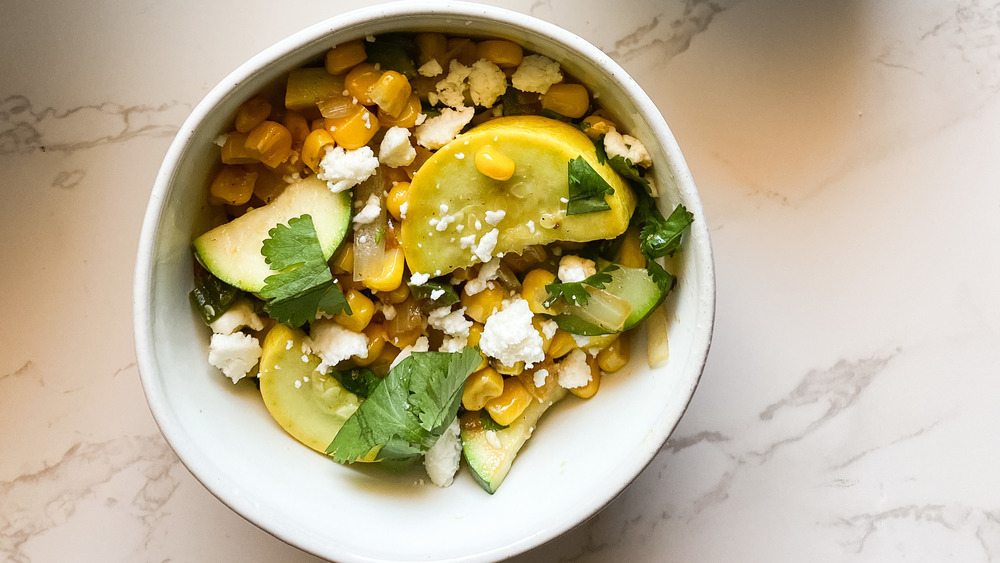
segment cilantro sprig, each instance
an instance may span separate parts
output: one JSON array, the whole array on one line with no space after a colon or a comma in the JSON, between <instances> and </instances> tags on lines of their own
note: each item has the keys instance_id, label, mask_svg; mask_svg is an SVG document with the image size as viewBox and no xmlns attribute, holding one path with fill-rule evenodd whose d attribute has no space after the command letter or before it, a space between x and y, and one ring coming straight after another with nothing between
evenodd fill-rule
<instances>
[{"instance_id":1,"label":"cilantro sprig","mask_svg":"<svg viewBox=\"0 0 1000 563\"><path fill-rule=\"evenodd\" d=\"M431 280L421 284L408 283L411 294L417 299L430 299L436 306L450 306L460 301L460 297L452 285Z\"/></svg>"},{"instance_id":2,"label":"cilantro sprig","mask_svg":"<svg viewBox=\"0 0 1000 563\"><path fill-rule=\"evenodd\" d=\"M581 155L569 161L568 170L569 189L568 190L567 215L576 215L609 210L610 206L605 199L606 195L614 193L614 189Z\"/></svg>"},{"instance_id":3,"label":"cilantro sprig","mask_svg":"<svg viewBox=\"0 0 1000 563\"><path fill-rule=\"evenodd\" d=\"M593 287L597 289L604 289L612 280L610 273L620 268L615 264L609 264L596 273L579 282L564 282L558 281L544 286L549 295L543 304L546 308L551 307L558 299L563 298L570 304L582 306L586 306L590 300L586 287Z\"/></svg>"},{"instance_id":4,"label":"cilantro sprig","mask_svg":"<svg viewBox=\"0 0 1000 563\"><path fill-rule=\"evenodd\" d=\"M294 327L300 326L315 319L318 313L335 314L343 312L351 313L350 307L340 289L336 284L323 253L311 216L305 214L289 220L287 225L280 224L268 231L269 238L263 241L261 252L272 271L277 272L266 278L259 295L266 300L264 308L268 315L278 321Z\"/></svg>"},{"instance_id":5,"label":"cilantro sprig","mask_svg":"<svg viewBox=\"0 0 1000 563\"><path fill-rule=\"evenodd\" d=\"M352 463L376 451L379 459L394 466L406 465L417 460L430 449L457 415L466 379L479 364L482 358L476 349L467 346L462 352L453 353L435 352L415 352L402 361L376 386L354 414L348 419L327 448L335 461L342 463Z\"/></svg>"}]
</instances>

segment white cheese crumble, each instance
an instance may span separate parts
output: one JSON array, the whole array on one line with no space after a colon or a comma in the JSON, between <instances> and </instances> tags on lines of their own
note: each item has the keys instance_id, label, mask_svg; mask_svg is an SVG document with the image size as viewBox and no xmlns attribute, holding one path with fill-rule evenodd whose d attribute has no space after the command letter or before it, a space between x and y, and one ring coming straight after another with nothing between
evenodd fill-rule
<instances>
[{"instance_id":1,"label":"white cheese crumble","mask_svg":"<svg viewBox=\"0 0 1000 563\"><path fill-rule=\"evenodd\" d=\"M489 232L482 236L475 249L474 253L483 263L488 262L492 257L493 250L495 249L497 242L499 230L495 228Z\"/></svg>"},{"instance_id":2,"label":"white cheese crumble","mask_svg":"<svg viewBox=\"0 0 1000 563\"><path fill-rule=\"evenodd\" d=\"M432 59L420 66L417 70L418 74L425 77L432 77L440 75L443 71L443 68L436 59Z\"/></svg>"},{"instance_id":3,"label":"white cheese crumble","mask_svg":"<svg viewBox=\"0 0 1000 563\"><path fill-rule=\"evenodd\" d=\"M503 71L495 64L485 59L481 59L472 65L468 80L470 97L475 105L489 108L493 106L497 100L507 90L507 78Z\"/></svg>"},{"instance_id":4,"label":"white cheese crumble","mask_svg":"<svg viewBox=\"0 0 1000 563\"><path fill-rule=\"evenodd\" d=\"M605 150L609 157L620 156L629 160L634 164L640 166L647 167L652 165L652 160L645 146L637 139L631 136L618 133L614 128L611 128L605 136L604 140Z\"/></svg>"},{"instance_id":5,"label":"white cheese crumble","mask_svg":"<svg viewBox=\"0 0 1000 563\"><path fill-rule=\"evenodd\" d=\"M500 257L494 257L488 262L482 264L476 277L466 283L464 287L464 292L468 295L472 296L481 292L489 286L491 281L497 278L500 262Z\"/></svg>"},{"instance_id":6,"label":"white cheese crumble","mask_svg":"<svg viewBox=\"0 0 1000 563\"><path fill-rule=\"evenodd\" d=\"M487 210L485 214L485 220L488 224L492 226L496 226L506 215L506 211L504 210L491 211Z\"/></svg>"},{"instance_id":7,"label":"white cheese crumble","mask_svg":"<svg viewBox=\"0 0 1000 563\"><path fill-rule=\"evenodd\" d=\"M371 194L362 209L354 215L353 222L356 225L360 225L369 224L379 217L382 208L381 205L381 199L375 194Z\"/></svg>"},{"instance_id":8,"label":"white cheese crumble","mask_svg":"<svg viewBox=\"0 0 1000 563\"><path fill-rule=\"evenodd\" d=\"M513 366L520 361L525 362L525 367L530 368L534 363L541 362L544 358L542 337L532 324L533 315L526 300L519 298L514 300L503 309L487 318L480 340L480 349L488 356L496 359L508 366Z\"/></svg>"},{"instance_id":9,"label":"white cheese crumble","mask_svg":"<svg viewBox=\"0 0 1000 563\"><path fill-rule=\"evenodd\" d=\"M456 417L424 456L424 463L425 469L432 482L439 487L447 487L452 484L459 467L462 449L462 445L460 437L460 425Z\"/></svg>"},{"instance_id":10,"label":"white cheese crumble","mask_svg":"<svg viewBox=\"0 0 1000 563\"><path fill-rule=\"evenodd\" d=\"M396 316L397 312L394 306L390 304L386 304L382 306L382 312L385 320L389 321L393 320Z\"/></svg>"},{"instance_id":11,"label":"white cheese crumble","mask_svg":"<svg viewBox=\"0 0 1000 563\"><path fill-rule=\"evenodd\" d=\"M428 119L415 129L415 136L418 143L428 149L435 150L454 140L464 127L471 121L475 114L475 110L471 107L458 110L444 108L440 115Z\"/></svg>"},{"instance_id":12,"label":"white cheese crumble","mask_svg":"<svg viewBox=\"0 0 1000 563\"><path fill-rule=\"evenodd\" d=\"M231 334L245 327L258 331L264 328L263 322L256 313L250 301L246 299L239 299L231 308L210 324L213 333L224 334Z\"/></svg>"},{"instance_id":13,"label":"white cheese crumble","mask_svg":"<svg viewBox=\"0 0 1000 563\"><path fill-rule=\"evenodd\" d=\"M527 228L528 228L530 233L534 234L535 232L535 224L533 220L528 220L526 224Z\"/></svg>"},{"instance_id":14,"label":"white cheese crumble","mask_svg":"<svg viewBox=\"0 0 1000 563\"><path fill-rule=\"evenodd\" d=\"M560 281L567 283L580 282L597 273L596 264L593 260L586 259L575 255L565 255L560 260L557 275Z\"/></svg>"},{"instance_id":15,"label":"white cheese crumble","mask_svg":"<svg viewBox=\"0 0 1000 563\"><path fill-rule=\"evenodd\" d=\"M430 278L430 274L424 273L413 273L410 279L410 283L416 285L422 285L426 283Z\"/></svg>"},{"instance_id":16,"label":"white cheese crumble","mask_svg":"<svg viewBox=\"0 0 1000 563\"><path fill-rule=\"evenodd\" d=\"M414 160L416 156L416 152L409 140L409 130L402 127L391 127L385 134L380 145L379 156L379 161L383 164L391 168L410 165Z\"/></svg>"},{"instance_id":17,"label":"white cheese crumble","mask_svg":"<svg viewBox=\"0 0 1000 563\"><path fill-rule=\"evenodd\" d=\"M546 379L549 374L549 370L542 368L535 371L533 375L533 383L536 388L540 388L544 386Z\"/></svg>"},{"instance_id":18,"label":"white cheese crumble","mask_svg":"<svg viewBox=\"0 0 1000 563\"><path fill-rule=\"evenodd\" d=\"M555 334L558 329L558 323L551 319L546 319L540 323L540 327L543 335L545 339L549 340L553 338Z\"/></svg>"},{"instance_id":19,"label":"white cheese crumble","mask_svg":"<svg viewBox=\"0 0 1000 563\"><path fill-rule=\"evenodd\" d=\"M477 235L473 234L472 234L461 237L459 240L461 250L462 249L472 248L476 243L475 239Z\"/></svg>"},{"instance_id":20,"label":"white cheese crumble","mask_svg":"<svg viewBox=\"0 0 1000 563\"><path fill-rule=\"evenodd\" d=\"M431 105L436 105L438 101L446 105L457 109L461 109L465 107L465 91L467 87L466 81L470 74L472 69L453 59L450 62L448 75L444 78L438 81L435 86L435 91L428 93L428 100Z\"/></svg>"},{"instance_id":21,"label":"white cheese crumble","mask_svg":"<svg viewBox=\"0 0 1000 563\"><path fill-rule=\"evenodd\" d=\"M441 331L447 335L453 337L469 337L469 331L474 322L465 317L465 307L452 311L450 306L443 306L430 311L427 319L428 323L431 327Z\"/></svg>"},{"instance_id":22,"label":"white cheese crumble","mask_svg":"<svg viewBox=\"0 0 1000 563\"><path fill-rule=\"evenodd\" d=\"M413 352L425 352L429 350L429 342L426 336L420 336L413 345L407 346L402 349L390 365L390 370L396 366Z\"/></svg>"},{"instance_id":23,"label":"white cheese crumble","mask_svg":"<svg viewBox=\"0 0 1000 563\"><path fill-rule=\"evenodd\" d=\"M321 362L315 370L324 373L329 368L353 356L357 356L362 359L367 357L368 351L368 338L365 334L352 331L331 320L319 320L311 324L310 336L307 342L311 351L319 357Z\"/></svg>"},{"instance_id":24,"label":"white cheese crumble","mask_svg":"<svg viewBox=\"0 0 1000 563\"><path fill-rule=\"evenodd\" d=\"M252 336L241 332L235 332L230 334L222 334L216 333L211 336L208 357L209 363L218 368L235 383L246 376L258 362L262 352L261 347L258 340Z\"/></svg>"},{"instance_id":25,"label":"white cheese crumble","mask_svg":"<svg viewBox=\"0 0 1000 563\"><path fill-rule=\"evenodd\" d=\"M406 217L406 213L408 209L408 202L403 202L400 206L400 219L405 219Z\"/></svg>"},{"instance_id":26,"label":"white cheese crumble","mask_svg":"<svg viewBox=\"0 0 1000 563\"><path fill-rule=\"evenodd\" d=\"M528 55L523 58L521 63L511 77L511 84L519 90L526 92L535 92L544 95L552 85L562 80L563 76L558 63L542 55Z\"/></svg>"},{"instance_id":27,"label":"white cheese crumble","mask_svg":"<svg viewBox=\"0 0 1000 563\"><path fill-rule=\"evenodd\" d=\"M584 387L591 381L591 369L586 360L586 355L582 350L574 349L558 366L558 382L560 386L568 389Z\"/></svg>"},{"instance_id":28,"label":"white cheese crumble","mask_svg":"<svg viewBox=\"0 0 1000 563\"><path fill-rule=\"evenodd\" d=\"M345 150L339 146L328 150L319 165L320 169L317 173L317 178L327 181L328 187L335 193L347 190L364 181L374 174L379 165L379 161L370 147L364 146L354 150Z\"/></svg>"}]
</instances>

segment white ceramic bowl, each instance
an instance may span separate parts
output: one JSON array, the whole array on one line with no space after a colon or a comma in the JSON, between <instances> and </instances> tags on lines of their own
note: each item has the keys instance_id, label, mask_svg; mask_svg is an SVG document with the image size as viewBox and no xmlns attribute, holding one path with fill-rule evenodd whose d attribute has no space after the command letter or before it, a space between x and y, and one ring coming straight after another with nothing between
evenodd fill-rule
<instances>
[{"instance_id":1,"label":"white ceramic bowl","mask_svg":"<svg viewBox=\"0 0 1000 563\"><path fill-rule=\"evenodd\" d=\"M228 76L195 108L170 147L156 179L142 230L134 283L135 338L139 368L150 408L164 436L190 471L224 503L256 525L291 544L319 556L342 561L487 561L512 556L555 537L593 515L624 489L651 460L677 424L697 385L709 347L714 316L715 288L709 236L695 187L671 132L651 100L619 66L594 46L557 26L513 12L477 4L401 2L351 12L305 29L255 56ZM678 269L679 283L670 299L670 361L655 372L646 367L644 344L634 345L632 366L603 380L599 395L587 402L572 398L552 408L520 455L497 494L487 495L463 469L450 489L417 482L422 473L394 476L379 470L337 465L293 440L269 417L255 388L248 381L235 386L206 362L208 333L187 302L192 283L191 239L202 231L207 171L219 152L213 140L230 125L236 106L288 70L320 57L329 47L344 40L390 31L432 31L507 37L560 62L568 72L583 80L623 125L649 147L665 213L680 201L696 216Z\"/></svg>"}]
</instances>

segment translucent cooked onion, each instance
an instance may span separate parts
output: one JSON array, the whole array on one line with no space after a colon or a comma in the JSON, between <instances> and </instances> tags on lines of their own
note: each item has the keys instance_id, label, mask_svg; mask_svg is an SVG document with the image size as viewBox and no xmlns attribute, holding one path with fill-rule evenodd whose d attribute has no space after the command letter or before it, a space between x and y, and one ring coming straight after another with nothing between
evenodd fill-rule
<instances>
[{"instance_id":1,"label":"translucent cooked onion","mask_svg":"<svg viewBox=\"0 0 1000 563\"><path fill-rule=\"evenodd\" d=\"M609 332L620 332L631 312L631 303L604 290L591 287L586 287L589 297L588 304L584 306L567 304L559 313L574 315L582 320L597 326Z\"/></svg>"},{"instance_id":2,"label":"translucent cooked onion","mask_svg":"<svg viewBox=\"0 0 1000 563\"><path fill-rule=\"evenodd\" d=\"M377 217L370 223L355 225L354 234L354 281L370 280L379 278L384 273L386 239L388 227L385 203L385 176L380 166L376 173L356 187L354 201L365 204L373 194L380 200L380 211Z\"/></svg>"},{"instance_id":3,"label":"translucent cooked onion","mask_svg":"<svg viewBox=\"0 0 1000 563\"><path fill-rule=\"evenodd\" d=\"M648 315L645 321L647 336L647 351L648 363L651 368L655 368L660 366L667 362L669 355L669 350L667 334L667 314L664 305L661 305Z\"/></svg>"},{"instance_id":4,"label":"translucent cooked onion","mask_svg":"<svg viewBox=\"0 0 1000 563\"><path fill-rule=\"evenodd\" d=\"M338 95L318 102L317 106L321 114L325 118L343 118L352 116L360 110L360 106L356 104L353 98L349 96Z\"/></svg>"}]
</instances>

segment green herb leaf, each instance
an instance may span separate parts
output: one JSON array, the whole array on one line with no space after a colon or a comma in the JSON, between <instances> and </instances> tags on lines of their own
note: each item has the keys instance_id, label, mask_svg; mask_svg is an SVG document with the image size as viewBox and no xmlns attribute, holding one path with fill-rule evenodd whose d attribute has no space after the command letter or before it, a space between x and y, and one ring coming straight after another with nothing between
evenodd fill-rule
<instances>
[{"instance_id":1,"label":"green herb leaf","mask_svg":"<svg viewBox=\"0 0 1000 563\"><path fill-rule=\"evenodd\" d=\"M546 308L550 307L560 298L564 298L569 304L584 306L589 303L589 295L585 286L589 286L599 289L604 289L606 285L613 280L609 273L619 269L618 265L612 263L606 266L596 273L579 282L557 282L546 285L545 289L548 293L548 297L543 303Z\"/></svg>"},{"instance_id":2,"label":"green herb leaf","mask_svg":"<svg viewBox=\"0 0 1000 563\"><path fill-rule=\"evenodd\" d=\"M340 289L334 281L317 236L311 216L307 214L289 220L288 225L277 225L268 232L269 238L263 241L261 252L271 269L277 273L265 278L265 284L259 295L266 300L264 308L268 315L280 322L297 327L316 318L318 313L335 314L342 312L351 313L350 308Z\"/></svg>"},{"instance_id":3,"label":"green herb leaf","mask_svg":"<svg viewBox=\"0 0 1000 563\"><path fill-rule=\"evenodd\" d=\"M417 299L429 299L437 305L442 306L449 306L460 301L460 297L453 287L449 284L433 281L429 281L419 285L410 283L408 284L411 294ZM438 297L433 298L437 291L442 293L437 293Z\"/></svg>"},{"instance_id":4,"label":"green herb leaf","mask_svg":"<svg viewBox=\"0 0 1000 563\"><path fill-rule=\"evenodd\" d=\"M484 430L500 431L509 427L510 426L498 424L488 413L486 409L480 409L479 414L480 423Z\"/></svg>"},{"instance_id":5,"label":"green herb leaf","mask_svg":"<svg viewBox=\"0 0 1000 563\"><path fill-rule=\"evenodd\" d=\"M599 164L604 164L608 159L607 153L605 148L604 141L606 135L601 134L597 139L593 140L595 146L595 150L597 158Z\"/></svg>"},{"instance_id":6,"label":"green herb leaf","mask_svg":"<svg viewBox=\"0 0 1000 563\"><path fill-rule=\"evenodd\" d=\"M381 379L376 376L372 370L365 368L355 368L348 370L334 370L330 372L332 376L338 380L345 389L361 398L367 398L381 382Z\"/></svg>"},{"instance_id":7,"label":"green herb leaf","mask_svg":"<svg viewBox=\"0 0 1000 563\"><path fill-rule=\"evenodd\" d=\"M635 186L641 186L647 194L651 191L649 181L644 176L644 172L630 160L619 155L617 155L608 159L609 165L621 176Z\"/></svg>"},{"instance_id":8,"label":"green herb leaf","mask_svg":"<svg viewBox=\"0 0 1000 563\"><path fill-rule=\"evenodd\" d=\"M644 255L651 260L660 257L673 255L680 247L683 233L693 223L693 214L687 211L685 207L679 204L668 218L664 219L655 206L644 211L645 219L640 231L640 248Z\"/></svg>"},{"instance_id":9,"label":"green herb leaf","mask_svg":"<svg viewBox=\"0 0 1000 563\"><path fill-rule=\"evenodd\" d=\"M650 276L664 295L668 294L675 285L676 279L673 275L668 272L658 263L651 259L647 259L647 271Z\"/></svg>"},{"instance_id":10,"label":"green herb leaf","mask_svg":"<svg viewBox=\"0 0 1000 563\"><path fill-rule=\"evenodd\" d=\"M569 187L568 192L567 215L575 215L609 210L610 206L605 199L605 195L614 193L614 189L581 155L569 161L568 170Z\"/></svg>"},{"instance_id":11,"label":"green herb leaf","mask_svg":"<svg viewBox=\"0 0 1000 563\"><path fill-rule=\"evenodd\" d=\"M343 426L327 449L336 462L351 463L377 449L379 458L395 465L403 465L414 462L429 449L457 415L465 380L480 363L481 357L476 349L467 347L461 352L454 353L432 352L415 352L394 367Z\"/></svg>"}]
</instances>

